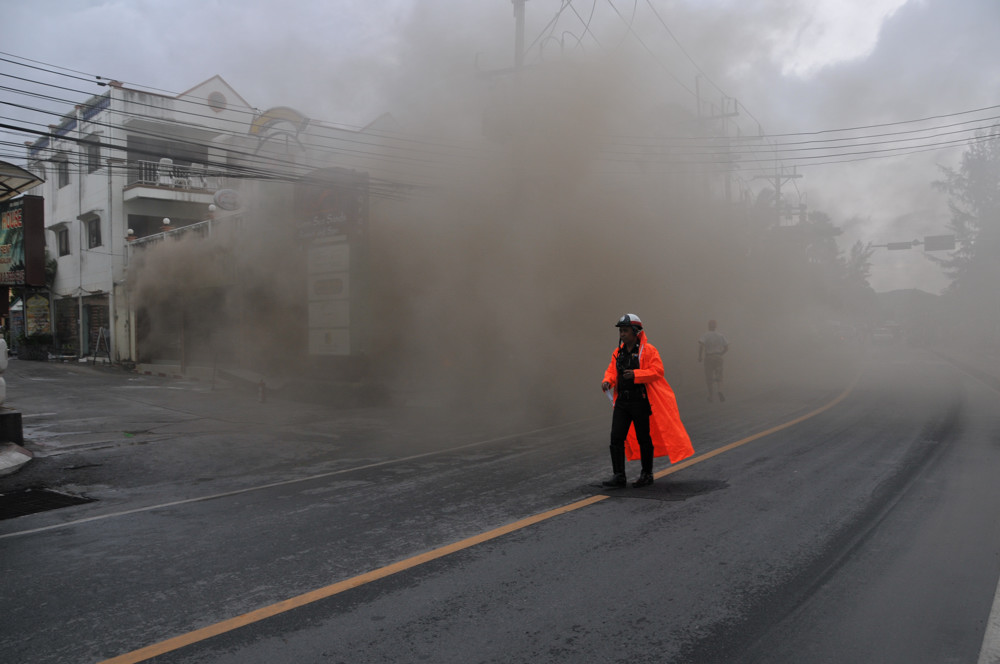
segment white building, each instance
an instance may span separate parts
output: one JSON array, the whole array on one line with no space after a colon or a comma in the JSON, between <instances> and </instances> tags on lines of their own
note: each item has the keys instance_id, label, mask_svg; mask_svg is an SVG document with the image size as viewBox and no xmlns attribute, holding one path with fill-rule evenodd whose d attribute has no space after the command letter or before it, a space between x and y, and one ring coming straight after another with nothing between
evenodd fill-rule
<instances>
[{"instance_id":1,"label":"white building","mask_svg":"<svg viewBox=\"0 0 1000 664\"><path fill-rule=\"evenodd\" d=\"M111 362L173 364L183 374L194 364L236 363L259 347L273 348L277 337L314 355L351 355L360 348L350 332L360 321L357 301L363 284L354 240L335 219L367 224L369 171L388 173L376 184L381 196L399 194L391 174L395 149L377 128L391 127L391 118L381 118L364 132L316 124L288 107L256 111L218 75L175 97L135 90L112 81L107 92L85 101L51 128L49 135L28 145L28 167L47 181L32 192L45 198L46 247L59 266L51 292L53 335L61 355L109 358ZM283 298L271 300L269 291L282 289Z\"/></svg>"},{"instance_id":2,"label":"white building","mask_svg":"<svg viewBox=\"0 0 1000 664\"><path fill-rule=\"evenodd\" d=\"M248 132L256 113L224 80L217 76L175 97L129 89L112 81L106 93L87 100L50 129L50 135L28 145L28 167L47 181L32 192L45 198L46 244L50 258L57 259L58 271L51 292L55 339L63 354L86 356L107 350L113 361L134 361L133 336L124 304L128 229L140 237L161 232L164 217L177 227L206 219L215 191L224 185L232 136Z\"/></svg>"},{"instance_id":3,"label":"white building","mask_svg":"<svg viewBox=\"0 0 1000 664\"><path fill-rule=\"evenodd\" d=\"M28 167L46 181L31 192L45 199L46 247L59 266L50 292L54 339L64 356L108 358L113 363L160 366L159 373L192 374L209 366L252 370L269 362L324 373L365 352L366 335L359 332L365 317L367 221L400 223L432 221L448 199L459 202L450 209L478 224L478 201L493 200L475 193L503 189L518 169L511 168L507 150L480 137L475 123L440 132L445 138L404 133L387 114L361 129L312 120L285 106L256 110L217 75L180 95L169 96L109 83L107 92L82 102L44 137L27 146ZM446 231L432 223L426 227L430 235Z\"/></svg>"}]
</instances>

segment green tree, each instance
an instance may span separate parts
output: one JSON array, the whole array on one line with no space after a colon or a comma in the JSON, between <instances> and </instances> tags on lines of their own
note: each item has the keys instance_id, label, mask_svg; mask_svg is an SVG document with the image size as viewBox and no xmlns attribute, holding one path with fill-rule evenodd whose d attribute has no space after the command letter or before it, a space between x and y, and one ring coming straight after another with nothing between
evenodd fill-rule
<instances>
[{"instance_id":1,"label":"green tree","mask_svg":"<svg viewBox=\"0 0 1000 664\"><path fill-rule=\"evenodd\" d=\"M50 256L49 252L46 248L44 256L44 263L45 283L47 288L52 289L58 270L58 261Z\"/></svg>"},{"instance_id":2,"label":"green tree","mask_svg":"<svg viewBox=\"0 0 1000 664\"><path fill-rule=\"evenodd\" d=\"M844 306L848 313L847 318L858 326L867 326L873 324L878 315L878 304L877 297L869 282L871 271L871 259L874 249L870 243L864 243L859 240L852 245L844 262L843 281L843 296Z\"/></svg>"},{"instance_id":3,"label":"green tree","mask_svg":"<svg viewBox=\"0 0 1000 664\"><path fill-rule=\"evenodd\" d=\"M874 250L870 242L866 244L859 240L851 247L845 263L845 278L849 286L859 288L870 289L869 279L871 275L871 258Z\"/></svg>"},{"instance_id":4,"label":"green tree","mask_svg":"<svg viewBox=\"0 0 1000 664\"><path fill-rule=\"evenodd\" d=\"M950 226L956 237L956 249L949 257L937 260L944 268L951 281L946 293L950 302L952 334L964 336L972 343L994 349L1000 338L1000 270L1000 126L994 126L990 130L981 132L969 144L957 169L943 168L944 179L933 184L949 195L951 218Z\"/></svg>"},{"instance_id":5,"label":"green tree","mask_svg":"<svg viewBox=\"0 0 1000 664\"><path fill-rule=\"evenodd\" d=\"M824 267L832 276L842 271L840 252L835 238L842 233L841 229L834 224L828 214L820 211L813 211L808 214L807 220L799 225L803 230L806 256L809 263Z\"/></svg>"},{"instance_id":6,"label":"green tree","mask_svg":"<svg viewBox=\"0 0 1000 664\"><path fill-rule=\"evenodd\" d=\"M949 292L972 297L976 297L995 292L1000 270L998 266L1000 262L1000 127L996 126L987 131L981 132L969 144L958 169L943 167L944 179L933 184L948 194L951 214L950 226L956 237L956 249L949 258L939 259L951 281Z\"/></svg>"}]
</instances>

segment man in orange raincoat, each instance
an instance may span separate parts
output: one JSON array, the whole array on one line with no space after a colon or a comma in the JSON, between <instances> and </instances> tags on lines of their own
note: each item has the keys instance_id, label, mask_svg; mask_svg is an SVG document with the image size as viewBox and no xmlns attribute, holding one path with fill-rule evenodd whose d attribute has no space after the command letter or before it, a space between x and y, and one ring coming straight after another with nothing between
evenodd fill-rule
<instances>
[{"instance_id":1,"label":"man in orange raincoat","mask_svg":"<svg viewBox=\"0 0 1000 664\"><path fill-rule=\"evenodd\" d=\"M619 329L620 345L613 353L603 378L602 391L614 390L614 404L610 443L613 476L602 483L604 487L621 488L627 485L625 469L626 456L629 460L641 459L641 474L632 487L643 487L653 483L653 457L668 456L673 464L694 454L690 439L680 419L674 392L665 379L662 362L658 350L647 340L640 318L634 314L626 314L615 324Z\"/></svg>"}]
</instances>

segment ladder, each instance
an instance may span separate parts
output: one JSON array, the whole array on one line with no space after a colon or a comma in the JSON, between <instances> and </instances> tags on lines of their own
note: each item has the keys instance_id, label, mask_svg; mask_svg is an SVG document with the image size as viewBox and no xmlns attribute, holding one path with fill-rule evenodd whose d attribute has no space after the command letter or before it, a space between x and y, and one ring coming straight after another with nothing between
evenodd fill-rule
<instances>
[{"instance_id":1,"label":"ladder","mask_svg":"<svg viewBox=\"0 0 1000 664\"><path fill-rule=\"evenodd\" d=\"M94 356L93 354L91 363L94 364L99 356L106 356L109 364L111 363L110 347L108 335L105 328L103 326L99 328L99 332L95 347Z\"/></svg>"}]
</instances>

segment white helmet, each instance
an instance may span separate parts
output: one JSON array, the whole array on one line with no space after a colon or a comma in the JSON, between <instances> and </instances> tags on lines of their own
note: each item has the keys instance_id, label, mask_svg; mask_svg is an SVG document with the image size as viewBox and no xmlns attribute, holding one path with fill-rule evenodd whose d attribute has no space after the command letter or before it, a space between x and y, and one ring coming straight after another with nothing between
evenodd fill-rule
<instances>
[{"instance_id":1,"label":"white helmet","mask_svg":"<svg viewBox=\"0 0 1000 664\"><path fill-rule=\"evenodd\" d=\"M637 331L643 329L643 324L637 315L629 313L621 317L616 324L616 327L632 326Z\"/></svg>"}]
</instances>

